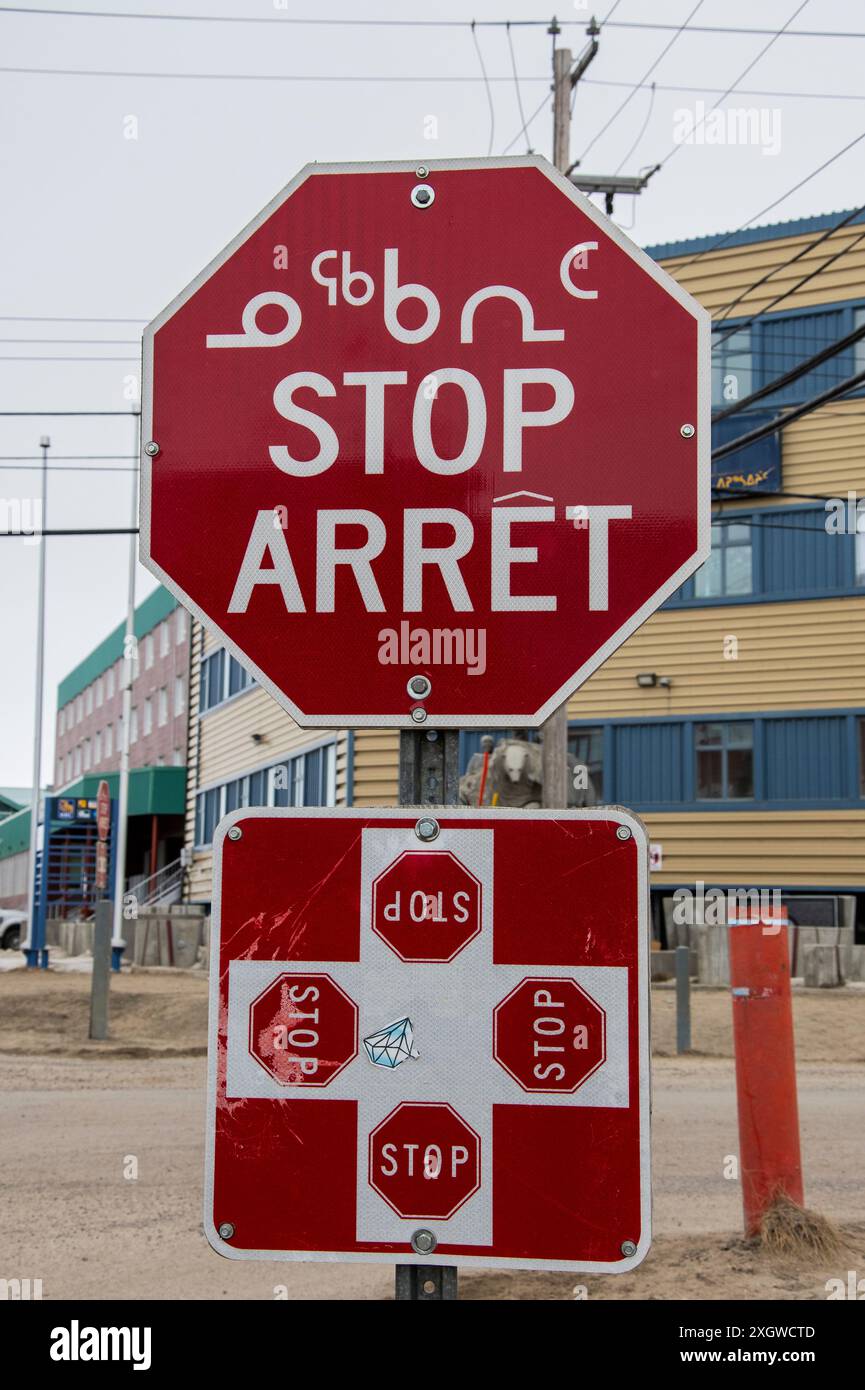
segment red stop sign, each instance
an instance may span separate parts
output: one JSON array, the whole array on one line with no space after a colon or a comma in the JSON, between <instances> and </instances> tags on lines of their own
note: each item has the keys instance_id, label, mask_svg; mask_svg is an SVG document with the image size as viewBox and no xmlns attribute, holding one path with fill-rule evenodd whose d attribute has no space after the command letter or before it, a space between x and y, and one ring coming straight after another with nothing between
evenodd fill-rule
<instances>
[{"instance_id":1,"label":"red stop sign","mask_svg":"<svg viewBox=\"0 0 865 1390\"><path fill-rule=\"evenodd\" d=\"M369 1183L401 1217L429 1220L445 1220L452 1216L480 1187L480 1137L455 1110L446 1103L401 1103L369 1135Z\"/></svg>"},{"instance_id":2,"label":"red stop sign","mask_svg":"<svg viewBox=\"0 0 865 1390\"><path fill-rule=\"evenodd\" d=\"M535 156L503 161L451 161L432 167L421 189L414 165L309 166L148 326L144 338L141 558L163 584L212 629L302 725L537 725L670 595L709 553L709 317L692 298L545 161Z\"/></svg>"},{"instance_id":3,"label":"red stop sign","mask_svg":"<svg viewBox=\"0 0 865 1390\"><path fill-rule=\"evenodd\" d=\"M481 884L451 851L405 851L375 881L373 887L373 929L402 960L421 962L449 962L481 931Z\"/></svg>"},{"instance_id":4,"label":"red stop sign","mask_svg":"<svg viewBox=\"0 0 865 1390\"><path fill-rule=\"evenodd\" d=\"M606 1018L604 1009L573 979L549 977L524 979L494 1010L494 1055L500 1064L525 1091L572 1093L601 1066L606 1057Z\"/></svg>"},{"instance_id":5,"label":"red stop sign","mask_svg":"<svg viewBox=\"0 0 865 1390\"><path fill-rule=\"evenodd\" d=\"M277 978L250 1005L249 1052L271 1076L285 1086L324 1087L356 1056L358 1036L358 1010L354 1002L327 974L286 973Z\"/></svg>"}]
</instances>

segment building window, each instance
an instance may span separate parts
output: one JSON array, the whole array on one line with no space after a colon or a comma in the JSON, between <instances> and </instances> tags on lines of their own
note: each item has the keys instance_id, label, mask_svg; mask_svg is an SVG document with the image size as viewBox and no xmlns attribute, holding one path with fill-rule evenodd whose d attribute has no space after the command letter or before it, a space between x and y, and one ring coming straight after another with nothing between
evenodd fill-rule
<instances>
[{"instance_id":1,"label":"building window","mask_svg":"<svg viewBox=\"0 0 865 1390\"><path fill-rule=\"evenodd\" d=\"M865 502L861 498L857 504L855 544L855 581L857 585L865 585Z\"/></svg>"},{"instance_id":2,"label":"building window","mask_svg":"<svg viewBox=\"0 0 865 1390\"><path fill-rule=\"evenodd\" d=\"M58 736L62 736L65 730L65 708L61 708L58 713Z\"/></svg>"},{"instance_id":3,"label":"building window","mask_svg":"<svg viewBox=\"0 0 865 1390\"><path fill-rule=\"evenodd\" d=\"M184 766L184 757L183 750L179 748L175 748L173 752L172 761L173 766Z\"/></svg>"},{"instance_id":4,"label":"building window","mask_svg":"<svg viewBox=\"0 0 865 1390\"><path fill-rule=\"evenodd\" d=\"M164 726L167 722L168 718L168 692L167 687L162 687L158 693L158 723L160 727Z\"/></svg>"},{"instance_id":5,"label":"building window","mask_svg":"<svg viewBox=\"0 0 865 1390\"><path fill-rule=\"evenodd\" d=\"M186 639L187 631L187 617L186 610L179 606L176 611L175 622L175 640L178 645Z\"/></svg>"},{"instance_id":6,"label":"building window","mask_svg":"<svg viewBox=\"0 0 865 1390\"><path fill-rule=\"evenodd\" d=\"M113 726L109 723L104 730L104 756L106 760L111 759L113 752Z\"/></svg>"},{"instance_id":7,"label":"building window","mask_svg":"<svg viewBox=\"0 0 865 1390\"><path fill-rule=\"evenodd\" d=\"M91 715L93 708L93 690L92 685L87 687L85 694L85 715Z\"/></svg>"},{"instance_id":8,"label":"building window","mask_svg":"<svg viewBox=\"0 0 865 1390\"><path fill-rule=\"evenodd\" d=\"M154 641L152 632L146 635L144 644L145 652L145 669L152 668L154 661Z\"/></svg>"},{"instance_id":9,"label":"building window","mask_svg":"<svg viewBox=\"0 0 865 1390\"><path fill-rule=\"evenodd\" d=\"M164 620L159 627L159 636L160 640L159 644L160 656L164 657L168 655L170 647L170 636L168 620Z\"/></svg>"},{"instance_id":10,"label":"building window","mask_svg":"<svg viewBox=\"0 0 865 1390\"><path fill-rule=\"evenodd\" d=\"M71 780L73 774L72 773L73 761L71 753L67 753L65 763L66 767L65 776L67 781Z\"/></svg>"},{"instance_id":11,"label":"building window","mask_svg":"<svg viewBox=\"0 0 865 1390\"><path fill-rule=\"evenodd\" d=\"M101 707L103 703L103 679L100 675L96 682L95 689L95 703L97 708Z\"/></svg>"},{"instance_id":12,"label":"building window","mask_svg":"<svg viewBox=\"0 0 865 1390\"><path fill-rule=\"evenodd\" d=\"M225 653L221 648L203 660L201 667L201 711L206 711L221 703L223 697L222 692L223 686Z\"/></svg>"},{"instance_id":13,"label":"building window","mask_svg":"<svg viewBox=\"0 0 865 1390\"><path fill-rule=\"evenodd\" d=\"M731 333L730 327L720 327L713 330L712 363L712 404L716 409L735 401L740 401L752 393L752 349L750 328L742 328Z\"/></svg>"},{"instance_id":14,"label":"building window","mask_svg":"<svg viewBox=\"0 0 865 1390\"><path fill-rule=\"evenodd\" d=\"M710 556L695 574L695 598L713 598L751 594L753 585L752 546L752 527L747 524L723 521L712 526L711 541L712 547Z\"/></svg>"},{"instance_id":15,"label":"building window","mask_svg":"<svg viewBox=\"0 0 865 1390\"><path fill-rule=\"evenodd\" d=\"M861 717L857 720L858 728L859 756L859 793L860 797L865 797L865 718Z\"/></svg>"},{"instance_id":16,"label":"building window","mask_svg":"<svg viewBox=\"0 0 865 1390\"><path fill-rule=\"evenodd\" d=\"M102 739L101 732L97 732L94 736L93 743L93 760L94 766L101 762L102 752Z\"/></svg>"},{"instance_id":17,"label":"building window","mask_svg":"<svg viewBox=\"0 0 865 1390\"><path fill-rule=\"evenodd\" d=\"M76 700L76 722L80 723L83 717L83 697L79 694Z\"/></svg>"},{"instance_id":18,"label":"building window","mask_svg":"<svg viewBox=\"0 0 865 1390\"><path fill-rule=\"evenodd\" d=\"M216 787L198 795L196 809L196 845L205 846L211 844L214 831L220 818L222 799L224 787Z\"/></svg>"},{"instance_id":19,"label":"building window","mask_svg":"<svg viewBox=\"0 0 865 1390\"><path fill-rule=\"evenodd\" d=\"M116 745L119 754L123 747L123 721L121 716L116 722Z\"/></svg>"},{"instance_id":20,"label":"building window","mask_svg":"<svg viewBox=\"0 0 865 1390\"><path fill-rule=\"evenodd\" d=\"M233 695L247 688L253 683L252 678L243 666L232 657L229 657L229 671L228 694Z\"/></svg>"},{"instance_id":21,"label":"building window","mask_svg":"<svg viewBox=\"0 0 865 1390\"><path fill-rule=\"evenodd\" d=\"M106 699L113 698L115 691L115 670L113 666L108 669L105 676Z\"/></svg>"},{"instance_id":22,"label":"building window","mask_svg":"<svg viewBox=\"0 0 865 1390\"><path fill-rule=\"evenodd\" d=\"M74 774L76 777L80 775L81 769L81 748L79 744L74 751Z\"/></svg>"},{"instance_id":23,"label":"building window","mask_svg":"<svg viewBox=\"0 0 865 1390\"><path fill-rule=\"evenodd\" d=\"M244 807L269 805L286 806L333 806L336 802L336 747L333 742L300 754L272 767L239 777L219 787L198 794L196 805L196 845L205 846L211 843L214 829L222 815Z\"/></svg>"},{"instance_id":24,"label":"building window","mask_svg":"<svg viewBox=\"0 0 865 1390\"><path fill-rule=\"evenodd\" d=\"M130 724L129 739L130 745L138 741L138 711L137 706L133 706L130 713Z\"/></svg>"},{"instance_id":25,"label":"building window","mask_svg":"<svg viewBox=\"0 0 865 1390\"><path fill-rule=\"evenodd\" d=\"M174 683L174 712L175 716L181 715L185 707L185 681L183 676L176 676Z\"/></svg>"},{"instance_id":26,"label":"building window","mask_svg":"<svg viewBox=\"0 0 865 1390\"><path fill-rule=\"evenodd\" d=\"M153 722L153 699L149 697L144 700L143 709L143 736L146 737L152 732Z\"/></svg>"},{"instance_id":27,"label":"building window","mask_svg":"<svg viewBox=\"0 0 865 1390\"><path fill-rule=\"evenodd\" d=\"M576 760L575 774L579 774L579 785L575 787L579 805L593 805L603 801L603 728L599 726L569 730L568 745L569 751ZM586 769L585 774L580 774L580 769ZM586 787L582 786L583 779L587 782Z\"/></svg>"},{"instance_id":28,"label":"building window","mask_svg":"<svg viewBox=\"0 0 865 1390\"><path fill-rule=\"evenodd\" d=\"M91 743L90 739L85 739L83 743L83 771L85 772L89 770L91 765Z\"/></svg>"},{"instance_id":29,"label":"building window","mask_svg":"<svg viewBox=\"0 0 865 1390\"><path fill-rule=\"evenodd\" d=\"M699 723L694 725L696 760L697 800L728 800L754 798L753 753L753 721L743 721Z\"/></svg>"},{"instance_id":30,"label":"building window","mask_svg":"<svg viewBox=\"0 0 865 1390\"><path fill-rule=\"evenodd\" d=\"M254 683L252 678L242 665L221 648L209 656L202 662L201 691L201 706L202 712L213 708L230 697L248 688Z\"/></svg>"}]
</instances>

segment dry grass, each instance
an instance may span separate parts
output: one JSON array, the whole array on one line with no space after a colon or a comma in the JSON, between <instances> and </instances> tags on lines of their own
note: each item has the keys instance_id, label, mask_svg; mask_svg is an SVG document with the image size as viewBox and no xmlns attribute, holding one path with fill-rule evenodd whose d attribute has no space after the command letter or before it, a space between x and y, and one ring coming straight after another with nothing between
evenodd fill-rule
<instances>
[{"instance_id":1,"label":"dry grass","mask_svg":"<svg viewBox=\"0 0 865 1390\"><path fill-rule=\"evenodd\" d=\"M824 1262L838 1256L846 1247L846 1243L837 1227L829 1220L815 1211L800 1206L783 1193L779 1193L764 1216L759 1242L767 1253L782 1259L796 1261L806 1258Z\"/></svg>"}]
</instances>

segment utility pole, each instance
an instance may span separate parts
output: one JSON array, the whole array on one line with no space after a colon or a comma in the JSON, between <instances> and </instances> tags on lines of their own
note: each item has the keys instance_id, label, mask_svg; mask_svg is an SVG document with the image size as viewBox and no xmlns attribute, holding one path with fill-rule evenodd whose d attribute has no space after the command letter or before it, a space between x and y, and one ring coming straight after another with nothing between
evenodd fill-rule
<instances>
[{"instance_id":1,"label":"utility pole","mask_svg":"<svg viewBox=\"0 0 865 1390\"><path fill-rule=\"evenodd\" d=\"M135 591L137 548L135 531L138 523L138 475L133 472L131 516L131 533L129 541L127 611L124 641L122 672L122 733L120 754L118 808L116 832L113 896L113 926L111 940L112 967L118 971L125 944L123 937L123 909L128 812L129 756L133 683L138 669L137 641L135 634Z\"/></svg>"},{"instance_id":2,"label":"utility pole","mask_svg":"<svg viewBox=\"0 0 865 1390\"><path fill-rule=\"evenodd\" d=\"M36 895L35 887L41 779L44 667L45 592L46 563L47 487L48 452L51 442L49 436L42 436L40 440L42 455L42 480L40 529L43 533L39 539L39 558L36 637L36 661L34 717L35 717L28 882L27 919L22 947L28 967L47 966L47 954L44 941L37 941L35 933Z\"/></svg>"},{"instance_id":3,"label":"utility pole","mask_svg":"<svg viewBox=\"0 0 865 1390\"><path fill-rule=\"evenodd\" d=\"M594 17L586 30L590 41L574 65L571 49L553 47L553 162L560 173L567 174L570 167L570 112L572 91L598 50L598 27ZM542 725L542 740L543 805L548 808L562 808L568 805L567 702L564 702ZM549 30L554 40L560 29L554 17Z\"/></svg>"}]
</instances>

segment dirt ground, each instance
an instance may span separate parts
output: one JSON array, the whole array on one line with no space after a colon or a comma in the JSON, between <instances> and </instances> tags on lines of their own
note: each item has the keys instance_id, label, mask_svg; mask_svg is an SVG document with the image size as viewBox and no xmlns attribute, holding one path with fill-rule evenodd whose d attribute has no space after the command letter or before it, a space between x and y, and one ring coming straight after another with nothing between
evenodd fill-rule
<instances>
[{"instance_id":1,"label":"dirt ground","mask_svg":"<svg viewBox=\"0 0 865 1390\"><path fill-rule=\"evenodd\" d=\"M74 1056L111 1053L125 1057L205 1055L207 1042L207 979L204 972L136 970L111 976L110 1033L108 1043L88 1043L90 974L62 971L34 972L20 969L0 972L0 1052ZM865 989L849 987L837 990L795 990L793 1003L797 1058L802 1061L865 1062ZM729 1058L733 1055L730 999L728 990L694 987L692 994L692 1047L694 1055ZM652 1052L659 1057L675 1056L675 994L672 985L660 984L652 988Z\"/></svg>"},{"instance_id":2,"label":"dirt ground","mask_svg":"<svg viewBox=\"0 0 865 1390\"><path fill-rule=\"evenodd\" d=\"M207 981L195 973L126 972L112 979L111 1040L103 1045L86 1041L90 979L85 973L11 971L0 973L0 1171L16 1174L15 1201L0 1205L0 1239L5 1277L42 1278L45 1298L387 1299L392 1296L392 1266L226 1261L209 1251L201 1229ZM471 1300L676 1299L825 1299L826 1281L865 1271L865 1061L865 991L797 992L795 998L800 1116L807 1202L838 1224L847 1246L829 1265L779 1263L741 1240L741 1195L738 1183L724 1178L725 1160L738 1149L728 993L695 989L693 999L693 1055L674 1057L674 993L663 986L653 989L653 1248L633 1274L603 1278L521 1272L464 1272L460 1298ZM129 1156L137 1161L137 1177L128 1180Z\"/></svg>"}]
</instances>

